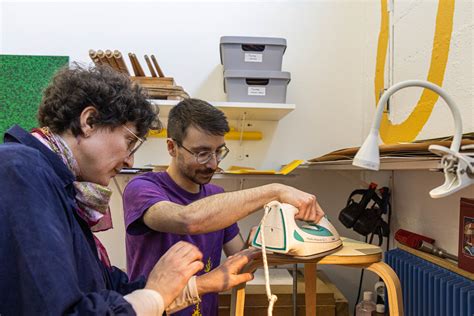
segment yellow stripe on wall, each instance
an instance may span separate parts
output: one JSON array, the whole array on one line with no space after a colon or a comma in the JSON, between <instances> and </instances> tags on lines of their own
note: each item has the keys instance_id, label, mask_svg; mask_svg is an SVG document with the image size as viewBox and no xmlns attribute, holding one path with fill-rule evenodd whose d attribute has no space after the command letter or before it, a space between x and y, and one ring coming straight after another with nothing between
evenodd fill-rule
<instances>
[{"instance_id":1,"label":"yellow stripe on wall","mask_svg":"<svg viewBox=\"0 0 474 316\"><path fill-rule=\"evenodd\" d=\"M392 124L389 119L387 113L384 113L381 121L380 134L383 142L387 144L401 142L410 142L414 140L426 123L439 96L427 89L424 89L420 99L413 110L405 121L400 124ZM454 7L455 0L439 0L436 21L435 31L430 65L427 80L437 85L442 86L447 63L453 25ZM375 85L374 83L376 104L378 103L380 97L380 93L384 88L384 82L385 62L387 53L389 32L389 17L387 9L387 0L381 0L381 23L378 43L375 76Z\"/></svg>"}]
</instances>

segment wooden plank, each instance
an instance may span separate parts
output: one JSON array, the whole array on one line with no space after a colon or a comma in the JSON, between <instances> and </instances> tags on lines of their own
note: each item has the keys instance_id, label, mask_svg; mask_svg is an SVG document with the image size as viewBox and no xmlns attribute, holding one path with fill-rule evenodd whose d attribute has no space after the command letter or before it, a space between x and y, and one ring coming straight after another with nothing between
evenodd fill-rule
<instances>
[{"instance_id":1,"label":"wooden plank","mask_svg":"<svg viewBox=\"0 0 474 316\"><path fill-rule=\"evenodd\" d=\"M131 76L130 79L140 84L155 85L159 85L174 86L175 82L173 77L141 77Z\"/></svg>"},{"instance_id":2,"label":"wooden plank","mask_svg":"<svg viewBox=\"0 0 474 316\"><path fill-rule=\"evenodd\" d=\"M409 247L398 243L398 248L410 253L423 259L433 263L453 272L458 274L471 280L474 280L474 274L460 268L455 264L450 261L451 260L441 258Z\"/></svg>"}]
</instances>

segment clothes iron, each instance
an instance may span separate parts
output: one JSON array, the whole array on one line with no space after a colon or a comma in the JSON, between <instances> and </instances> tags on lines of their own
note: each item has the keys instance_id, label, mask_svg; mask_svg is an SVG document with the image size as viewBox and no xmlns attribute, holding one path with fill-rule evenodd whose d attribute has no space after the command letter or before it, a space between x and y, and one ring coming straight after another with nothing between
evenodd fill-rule
<instances>
[{"instance_id":1,"label":"clothes iron","mask_svg":"<svg viewBox=\"0 0 474 316\"><path fill-rule=\"evenodd\" d=\"M264 233L264 246L267 251L289 255L294 257L310 259L325 256L337 250L342 246L342 242L338 233L334 227L325 216L317 223L306 223L303 225L298 225L294 217L298 210L292 205L273 201L265 205L265 216L252 241L252 246L262 249L262 238L261 234L262 228Z\"/></svg>"}]
</instances>

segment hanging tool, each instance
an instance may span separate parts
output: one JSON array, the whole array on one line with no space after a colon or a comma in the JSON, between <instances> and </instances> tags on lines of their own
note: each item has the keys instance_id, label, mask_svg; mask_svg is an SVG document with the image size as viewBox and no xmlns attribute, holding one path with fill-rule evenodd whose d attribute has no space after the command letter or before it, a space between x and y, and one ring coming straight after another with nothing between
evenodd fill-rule
<instances>
[{"instance_id":1,"label":"hanging tool","mask_svg":"<svg viewBox=\"0 0 474 316\"><path fill-rule=\"evenodd\" d=\"M458 257L452 254L448 253L444 250L433 245L435 241L434 239L421 235L403 229L399 229L395 234L395 239L402 244L415 249L432 254L439 257L444 258L448 258L455 261L458 261Z\"/></svg>"}]
</instances>

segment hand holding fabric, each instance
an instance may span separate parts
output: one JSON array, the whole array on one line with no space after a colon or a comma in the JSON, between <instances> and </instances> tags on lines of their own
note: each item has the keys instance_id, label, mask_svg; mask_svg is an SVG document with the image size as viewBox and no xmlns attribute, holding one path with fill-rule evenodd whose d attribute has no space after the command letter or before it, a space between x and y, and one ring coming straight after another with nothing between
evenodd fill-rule
<instances>
[{"instance_id":1,"label":"hand holding fabric","mask_svg":"<svg viewBox=\"0 0 474 316\"><path fill-rule=\"evenodd\" d=\"M202 260L202 253L193 244L181 241L171 247L157 263L154 267L149 276L145 288L154 290L160 293L163 299L165 306L168 306L181 292L190 278L204 267Z\"/></svg>"}]
</instances>

